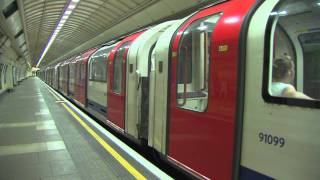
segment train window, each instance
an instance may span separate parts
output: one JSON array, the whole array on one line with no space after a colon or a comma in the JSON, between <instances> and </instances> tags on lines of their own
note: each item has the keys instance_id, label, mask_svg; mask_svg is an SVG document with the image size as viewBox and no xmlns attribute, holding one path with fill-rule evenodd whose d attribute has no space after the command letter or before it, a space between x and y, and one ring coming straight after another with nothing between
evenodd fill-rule
<instances>
[{"instance_id":1,"label":"train window","mask_svg":"<svg viewBox=\"0 0 320 180\"><path fill-rule=\"evenodd\" d=\"M311 97L316 99L320 99L320 31L316 32L313 32L301 34L298 38L300 43L302 44L303 56L304 60L303 65L303 91Z\"/></svg>"},{"instance_id":2,"label":"train window","mask_svg":"<svg viewBox=\"0 0 320 180\"><path fill-rule=\"evenodd\" d=\"M69 62L69 80L73 81L71 82L74 83L76 73L75 75L76 65L76 63L75 62L71 62L70 64Z\"/></svg>"},{"instance_id":3,"label":"train window","mask_svg":"<svg viewBox=\"0 0 320 180\"><path fill-rule=\"evenodd\" d=\"M221 15L220 13L197 20L188 26L183 33L179 44L178 51L177 78L177 101L178 107L192 110L196 111L201 112L205 111L208 103L208 85L210 68L210 53L211 35L214 28Z\"/></svg>"},{"instance_id":4,"label":"train window","mask_svg":"<svg viewBox=\"0 0 320 180\"><path fill-rule=\"evenodd\" d=\"M127 43L122 44L118 49L115 55L113 69L113 82L112 91L115 93L119 94L121 93L121 89L123 76L123 64L126 58L127 53L126 49L130 42L125 42Z\"/></svg>"},{"instance_id":5,"label":"train window","mask_svg":"<svg viewBox=\"0 0 320 180\"><path fill-rule=\"evenodd\" d=\"M110 47L103 47L103 48L99 50L91 56L90 64L89 65L90 69L90 73L89 80L94 81L107 82L107 64L108 56L110 52L113 49Z\"/></svg>"},{"instance_id":6,"label":"train window","mask_svg":"<svg viewBox=\"0 0 320 180\"><path fill-rule=\"evenodd\" d=\"M86 79L86 72L85 74L86 70L86 66L84 62L80 62L79 64L78 62L78 70L79 76L79 80L78 84L81 85L85 85Z\"/></svg>"},{"instance_id":7,"label":"train window","mask_svg":"<svg viewBox=\"0 0 320 180\"><path fill-rule=\"evenodd\" d=\"M297 101L309 102L304 100L313 100L320 99L320 25L318 22L318 18L320 15L320 9L319 2L312 0L303 1L295 0L288 0L284 1L280 1L270 15L270 19L268 24L267 37L266 43L270 51L267 56L266 62L269 66L264 72L269 72L268 81L268 88L263 88L268 91L268 95L271 99L273 98L272 102L288 103L287 98L294 99Z\"/></svg>"},{"instance_id":8,"label":"train window","mask_svg":"<svg viewBox=\"0 0 320 180\"><path fill-rule=\"evenodd\" d=\"M91 63L91 67L90 80L95 81L105 82L107 81L106 76L106 69L107 63L106 65L107 59L107 57L99 56L97 57L95 57Z\"/></svg>"}]
</instances>

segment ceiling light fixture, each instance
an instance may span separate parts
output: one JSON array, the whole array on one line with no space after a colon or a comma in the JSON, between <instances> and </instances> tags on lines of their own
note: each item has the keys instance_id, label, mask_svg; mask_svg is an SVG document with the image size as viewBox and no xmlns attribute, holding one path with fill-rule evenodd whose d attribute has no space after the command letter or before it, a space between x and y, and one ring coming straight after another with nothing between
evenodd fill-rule
<instances>
[{"instance_id":1,"label":"ceiling light fixture","mask_svg":"<svg viewBox=\"0 0 320 180\"><path fill-rule=\"evenodd\" d=\"M65 14L68 15L72 13L72 10L69 10L65 11Z\"/></svg>"},{"instance_id":2,"label":"ceiling light fixture","mask_svg":"<svg viewBox=\"0 0 320 180\"><path fill-rule=\"evenodd\" d=\"M36 66L37 67L38 67L49 49L52 44L65 23L79 2L81 0L72 0L68 2L68 4L67 8L64 9L63 15L62 15L58 24L52 34L47 44L40 57Z\"/></svg>"}]
</instances>

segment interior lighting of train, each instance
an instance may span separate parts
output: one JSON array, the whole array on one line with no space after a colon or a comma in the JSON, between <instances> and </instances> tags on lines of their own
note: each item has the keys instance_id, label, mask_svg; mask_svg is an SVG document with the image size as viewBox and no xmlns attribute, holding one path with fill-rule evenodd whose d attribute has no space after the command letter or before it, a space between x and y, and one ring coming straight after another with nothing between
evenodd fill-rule
<instances>
[{"instance_id":1,"label":"interior lighting of train","mask_svg":"<svg viewBox=\"0 0 320 180\"><path fill-rule=\"evenodd\" d=\"M207 26L201 26L197 28L198 30L203 31L207 29L209 27Z\"/></svg>"},{"instance_id":2,"label":"interior lighting of train","mask_svg":"<svg viewBox=\"0 0 320 180\"><path fill-rule=\"evenodd\" d=\"M277 15L281 16L285 16L289 13L286 11L282 11L278 12L271 12L270 15Z\"/></svg>"},{"instance_id":3,"label":"interior lighting of train","mask_svg":"<svg viewBox=\"0 0 320 180\"><path fill-rule=\"evenodd\" d=\"M40 57L36 66L37 67L38 67L49 49L56 38L58 34L69 17L72 13L75 8L79 2L81 0L73 0L69 1L68 5L60 19L59 23L58 24L52 34L45 48Z\"/></svg>"}]
</instances>

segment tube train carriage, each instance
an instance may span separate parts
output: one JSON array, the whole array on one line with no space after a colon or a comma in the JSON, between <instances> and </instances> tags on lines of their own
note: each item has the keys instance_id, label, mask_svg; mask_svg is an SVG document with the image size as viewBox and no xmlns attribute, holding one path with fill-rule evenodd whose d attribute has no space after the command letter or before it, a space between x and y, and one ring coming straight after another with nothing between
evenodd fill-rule
<instances>
[{"instance_id":1,"label":"tube train carriage","mask_svg":"<svg viewBox=\"0 0 320 180\"><path fill-rule=\"evenodd\" d=\"M91 49L45 70L40 75L48 84L87 109L108 125L138 141L144 140L167 160L198 178L205 179L229 179L233 177L241 179L320 179L318 165L320 161L320 142L318 138L320 130L319 112L320 86L320 2L315 0L268 0L264 1L246 0L232 0L220 2L202 9L185 18L166 22L132 34L118 41L96 49ZM295 98L276 96L271 93L274 60L289 56L294 65L295 75L292 84L296 90L307 95L310 99Z\"/></svg>"}]
</instances>

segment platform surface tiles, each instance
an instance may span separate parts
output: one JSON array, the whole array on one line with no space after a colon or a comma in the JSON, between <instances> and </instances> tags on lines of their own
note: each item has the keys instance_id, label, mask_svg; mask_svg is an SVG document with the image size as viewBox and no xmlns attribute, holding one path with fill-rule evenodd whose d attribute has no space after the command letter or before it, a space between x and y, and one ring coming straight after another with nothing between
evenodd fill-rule
<instances>
[{"instance_id":1,"label":"platform surface tiles","mask_svg":"<svg viewBox=\"0 0 320 180\"><path fill-rule=\"evenodd\" d=\"M5 93L0 96L0 180L81 180L146 179L172 179L108 132L50 88L37 77L30 77L15 88L13 92L9 93Z\"/></svg>"}]
</instances>

